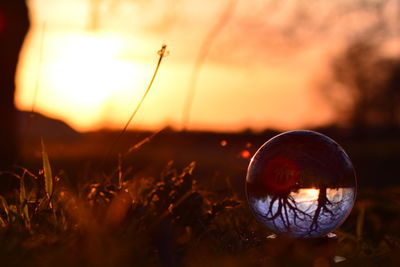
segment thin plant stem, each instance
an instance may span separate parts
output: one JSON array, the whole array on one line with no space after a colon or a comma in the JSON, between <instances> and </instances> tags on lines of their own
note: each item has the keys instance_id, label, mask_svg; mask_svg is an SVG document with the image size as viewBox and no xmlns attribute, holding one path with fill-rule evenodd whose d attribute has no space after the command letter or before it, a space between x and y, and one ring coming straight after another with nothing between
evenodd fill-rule
<instances>
[{"instance_id":1,"label":"thin plant stem","mask_svg":"<svg viewBox=\"0 0 400 267\"><path fill-rule=\"evenodd\" d=\"M231 17L235 7L237 3L237 0L230 0L220 17L218 21L212 28L205 38L199 50L199 52L196 58L194 66L191 73L187 89L187 92L184 104L182 118L182 129L183 131L187 130L190 122L190 118L193 104L195 96L197 83L200 71L203 65L213 43L216 38L225 26L229 21Z\"/></svg>"},{"instance_id":2,"label":"thin plant stem","mask_svg":"<svg viewBox=\"0 0 400 267\"><path fill-rule=\"evenodd\" d=\"M123 134L126 132L129 125L133 119L143 103L152 86L160 66L162 60L166 54L166 47L168 47L164 44L160 50L158 51L159 57L158 64L157 62L156 68L148 86L146 90L135 109L133 111L130 117L126 123L124 127L119 134L115 139L111 146L109 151L105 159L108 159L112 154L113 150L115 146L119 141Z\"/></svg>"},{"instance_id":3,"label":"thin plant stem","mask_svg":"<svg viewBox=\"0 0 400 267\"><path fill-rule=\"evenodd\" d=\"M37 74L35 83L33 99L32 100L31 112L31 116L32 118L36 107L37 97L40 85L40 79L42 70L43 60L44 43L44 39L46 28L46 22L43 22L41 32L40 41L39 60Z\"/></svg>"},{"instance_id":4,"label":"thin plant stem","mask_svg":"<svg viewBox=\"0 0 400 267\"><path fill-rule=\"evenodd\" d=\"M46 24L45 20L42 24L41 31L40 39L39 52L39 58L34 89L31 108L28 118L26 132L33 135L31 132L34 118L35 118L35 112L37 100L38 93L40 88L40 84L42 73L42 69L44 54L44 45L46 29Z\"/></svg>"}]
</instances>

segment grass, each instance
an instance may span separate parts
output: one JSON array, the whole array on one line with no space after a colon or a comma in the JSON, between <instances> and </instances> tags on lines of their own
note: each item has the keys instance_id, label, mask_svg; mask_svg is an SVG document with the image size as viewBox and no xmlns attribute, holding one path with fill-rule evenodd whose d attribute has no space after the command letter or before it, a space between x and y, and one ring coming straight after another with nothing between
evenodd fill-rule
<instances>
[{"instance_id":1,"label":"grass","mask_svg":"<svg viewBox=\"0 0 400 267\"><path fill-rule=\"evenodd\" d=\"M83 186L77 189L67 185L61 176L53 175L45 146L42 141L42 167L37 173L23 168L12 176L19 181L19 186L8 194L0 197L0 254L3 266L194 266L206 265L213 266L290 266L294 264L302 266L332 264L326 259L333 259L334 254L347 259L337 265L353 266L374 266L378 265L395 266L399 263L400 233L400 188L387 189L379 193L366 190L361 191L353 211L346 223L336 231L338 238L335 242L278 239L272 240L267 238L271 233L255 221L244 201L237 199L231 191L218 192L199 184L194 161L180 171L174 168L173 162L168 163L158 178L125 172L119 163L112 175L103 178L93 177Z\"/></svg>"},{"instance_id":2,"label":"grass","mask_svg":"<svg viewBox=\"0 0 400 267\"><path fill-rule=\"evenodd\" d=\"M20 187L7 197L1 197L0 217L1 255L5 256L3 263L9 266L14 265L45 266L55 264L69 266L73 264L83 265L122 266L134 263L140 265L177 264L181 259L179 255L185 250L184 246L190 242L200 242L214 236L212 225L217 217L227 209L237 206L239 202L231 198L211 202L197 186L192 174L195 164L192 163L180 172L172 168L172 163L167 166L159 179L148 177L133 177L126 180L109 178L100 183L96 182L87 184L82 190L75 192L66 186L60 178L54 176L54 186L49 160L43 143L43 169L36 175L25 169L19 174L15 174L15 178L19 179ZM17 258L9 256L20 254Z\"/></svg>"},{"instance_id":3,"label":"grass","mask_svg":"<svg viewBox=\"0 0 400 267\"><path fill-rule=\"evenodd\" d=\"M216 192L213 186L210 177L197 177L194 161L180 171L174 168L173 162L168 163L159 176L126 171L121 167L125 156L151 140L153 135L134 145L126 154L121 154L112 174L101 176L89 173L83 186L71 186L62 175L54 175L45 143L41 142L42 168L36 172L23 168L8 174L18 181L18 186L0 197L0 254L2 266L211 266L327 266L331 265L354 266L400 266L400 232L400 186L375 192L362 189L352 213L343 226L336 230L338 238L333 240L318 239L302 240L280 238L268 239L272 233L258 223L250 212L244 200L238 198L231 188L230 180L226 179L225 190ZM109 155L140 107L149 91L165 52L163 45L157 66L149 86L120 134L111 147Z\"/></svg>"}]
</instances>

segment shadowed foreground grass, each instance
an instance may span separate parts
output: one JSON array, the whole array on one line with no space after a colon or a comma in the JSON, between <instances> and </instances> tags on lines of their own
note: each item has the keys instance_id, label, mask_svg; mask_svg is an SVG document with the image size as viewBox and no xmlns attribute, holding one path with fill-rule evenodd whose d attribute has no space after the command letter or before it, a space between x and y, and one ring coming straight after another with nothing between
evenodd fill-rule
<instances>
[{"instance_id":1,"label":"shadowed foreground grass","mask_svg":"<svg viewBox=\"0 0 400 267\"><path fill-rule=\"evenodd\" d=\"M19 187L0 198L0 266L205 266L300 266L327 266L331 265L350 266L397 266L400 262L400 187L377 192L366 190L361 191L352 213L344 225L336 231L338 238L331 243L320 240L293 240L281 238L273 240L267 238L271 233L255 221L244 201L237 199L231 191L217 192L199 185L194 162L179 172L170 162L158 177L127 175L120 168L116 168L115 173L106 177L94 177L81 188L75 189L65 183L62 177L53 177L46 150L42 145L43 167L37 174L22 167L19 172L11 174L19 183ZM347 260L336 263L332 260L335 255L341 257Z\"/></svg>"}]
</instances>

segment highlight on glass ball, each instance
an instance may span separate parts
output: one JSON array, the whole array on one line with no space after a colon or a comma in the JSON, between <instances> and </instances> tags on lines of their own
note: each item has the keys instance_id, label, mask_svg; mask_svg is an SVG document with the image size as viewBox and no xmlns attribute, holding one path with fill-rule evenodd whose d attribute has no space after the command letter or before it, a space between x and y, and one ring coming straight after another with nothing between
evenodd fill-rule
<instances>
[{"instance_id":1,"label":"highlight on glass ball","mask_svg":"<svg viewBox=\"0 0 400 267\"><path fill-rule=\"evenodd\" d=\"M246 179L246 192L249 205L257 220L266 226L276 234L296 238L313 238L325 236L342 224L349 214L354 204L356 192L356 180L354 168L349 158L345 152L335 141L324 135L313 131L298 130L283 133L274 137L265 143L254 155L249 166Z\"/></svg>"}]
</instances>

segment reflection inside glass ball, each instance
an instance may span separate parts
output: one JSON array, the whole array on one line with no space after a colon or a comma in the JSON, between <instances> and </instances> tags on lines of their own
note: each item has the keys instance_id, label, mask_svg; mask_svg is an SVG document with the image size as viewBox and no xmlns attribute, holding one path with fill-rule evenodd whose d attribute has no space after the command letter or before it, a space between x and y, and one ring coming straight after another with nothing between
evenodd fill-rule
<instances>
[{"instance_id":1,"label":"reflection inside glass ball","mask_svg":"<svg viewBox=\"0 0 400 267\"><path fill-rule=\"evenodd\" d=\"M249 205L258 221L265 225L275 233L292 237L300 237L304 238L324 236L341 225L350 212L354 203L356 191L356 180L353 166L349 158L341 147L331 139L321 134L311 131L291 131L279 135L266 142L256 153L250 162L246 180L246 191Z\"/></svg>"}]
</instances>

